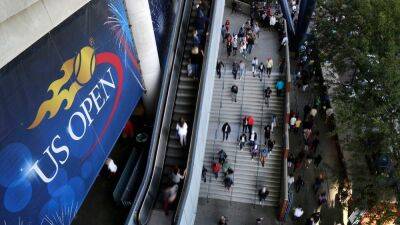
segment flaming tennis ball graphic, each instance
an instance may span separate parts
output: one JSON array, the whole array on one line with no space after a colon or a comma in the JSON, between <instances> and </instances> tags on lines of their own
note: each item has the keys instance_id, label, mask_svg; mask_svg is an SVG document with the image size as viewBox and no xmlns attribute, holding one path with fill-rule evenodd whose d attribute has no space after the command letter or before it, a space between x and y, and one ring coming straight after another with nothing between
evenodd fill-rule
<instances>
[{"instance_id":1,"label":"flaming tennis ball graphic","mask_svg":"<svg viewBox=\"0 0 400 225\"><path fill-rule=\"evenodd\" d=\"M93 48L89 47L83 47L75 58L74 67L74 74L75 72L77 82L81 85L83 85L87 83L91 78L95 69L95 53Z\"/></svg>"},{"instance_id":2,"label":"flaming tennis ball graphic","mask_svg":"<svg viewBox=\"0 0 400 225\"><path fill-rule=\"evenodd\" d=\"M34 121L32 123L27 129L32 129L38 126L42 121L46 117L50 119L56 116L56 115L64 103L64 110L68 110L72 105L74 101L75 97L77 93L85 84L89 82L92 77L95 67L96 63L95 58L95 52L93 48L85 45L75 57L69 59L61 66L61 70L63 74L61 78L52 82L49 86L48 91L52 93L52 97L41 104L38 111ZM71 79L73 80L72 84L68 88L63 86L68 83Z\"/></svg>"}]
</instances>

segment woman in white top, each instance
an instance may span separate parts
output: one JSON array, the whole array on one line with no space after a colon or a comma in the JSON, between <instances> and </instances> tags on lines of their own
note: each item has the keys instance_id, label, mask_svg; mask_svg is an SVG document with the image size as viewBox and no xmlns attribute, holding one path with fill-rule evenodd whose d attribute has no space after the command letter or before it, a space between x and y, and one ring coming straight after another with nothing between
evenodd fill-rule
<instances>
[{"instance_id":1,"label":"woman in white top","mask_svg":"<svg viewBox=\"0 0 400 225\"><path fill-rule=\"evenodd\" d=\"M272 134L274 129L277 125L276 120L276 116L274 115L272 115L271 124L271 132Z\"/></svg>"},{"instance_id":2,"label":"woman in white top","mask_svg":"<svg viewBox=\"0 0 400 225\"><path fill-rule=\"evenodd\" d=\"M253 28L254 34L258 36L256 37L259 38L260 27L259 26L257 22L255 22Z\"/></svg>"},{"instance_id":3,"label":"woman in white top","mask_svg":"<svg viewBox=\"0 0 400 225\"><path fill-rule=\"evenodd\" d=\"M234 33L232 43L233 51L233 55L236 55L237 54L238 46L238 36L239 35L235 34Z\"/></svg>"},{"instance_id":4,"label":"woman in white top","mask_svg":"<svg viewBox=\"0 0 400 225\"><path fill-rule=\"evenodd\" d=\"M186 146L186 138L188 130L188 126L184 119L182 118L179 119L181 120L177 123L176 128L179 138L181 146L183 147Z\"/></svg>"},{"instance_id":5,"label":"woman in white top","mask_svg":"<svg viewBox=\"0 0 400 225\"><path fill-rule=\"evenodd\" d=\"M254 57L252 61L252 73L253 77L255 77L255 73L257 68L258 68L259 62L257 57Z\"/></svg>"},{"instance_id":6,"label":"woman in white top","mask_svg":"<svg viewBox=\"0 0 400 225\"><path fill-rule=\"evenodd\" d=\"M241 45L239 50L243 57L244 58L246 59L247 53L247 46L246 41L242 41L241 44Z\"/></svg>"}]
</instances>

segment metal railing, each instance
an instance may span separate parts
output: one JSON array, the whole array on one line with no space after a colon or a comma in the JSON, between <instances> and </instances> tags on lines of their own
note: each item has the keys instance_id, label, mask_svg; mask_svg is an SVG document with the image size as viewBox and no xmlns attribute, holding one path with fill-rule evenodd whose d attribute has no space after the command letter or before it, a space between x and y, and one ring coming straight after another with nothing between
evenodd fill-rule
<instances>
[{"instance_id":1,"label":"metal railing","mask_svg":"<svg viewBox=\"0 0 400 225\"><path fill-rule=\"evenodd\" d=\"M287 213L289 202L289 195L288 190L289 192L288 181L288 173L287 160L290 147L289 144L289 132L290 98L291 86L290 63L289 40L288 40L286 44L285 52L286 60L286 77L285 94L284 123L285 121L284 128L284 148L282 154L282 186L281 201L281 205L278 217L280 221L284 221ZM288 35L287 27L287 23L284 19L284 24L285 34Z\"/></svg>"}]
</instances>

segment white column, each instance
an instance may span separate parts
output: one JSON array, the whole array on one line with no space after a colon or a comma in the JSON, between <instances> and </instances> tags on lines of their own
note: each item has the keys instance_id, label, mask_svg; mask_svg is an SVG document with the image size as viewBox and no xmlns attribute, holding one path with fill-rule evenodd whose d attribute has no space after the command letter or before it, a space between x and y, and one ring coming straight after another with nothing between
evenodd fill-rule
<instances>
[{"instance_id":1,"label":"white column","mask_svg":"<svg viewBox=\"0 0 400 225\"><path fill-rule=\"evenodd\" d=\"M154 115L157 107L160 86L162 81L160 63L156 43L148 0L125 0L128 15L130 23L132 26L131 28L137 51L145 87L147 91L144 95L143 98L146 114L148 116Z\"/></svg>"}]
</instances>

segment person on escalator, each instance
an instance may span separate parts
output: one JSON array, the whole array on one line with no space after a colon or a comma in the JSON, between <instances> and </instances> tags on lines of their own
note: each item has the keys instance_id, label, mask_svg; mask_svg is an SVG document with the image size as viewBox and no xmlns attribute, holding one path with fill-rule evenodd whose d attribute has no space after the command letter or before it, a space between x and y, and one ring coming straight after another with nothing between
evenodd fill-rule
<instances>
[{"instance_id":1,"label":"person on escalator","mask_svg":"<svg viewBox=\"0 0 400 225\"><path fill-rule=\"evenodd\" d=\"M203 35L204 32L206 28L206 25L209 20L205 14L204 11L203 7L196 5L197 10L196 14L197 13L195 21L195 27L199 34L199 35ZM228 32L228 29L227 30Z\"/></svg>"},{"instance_id":2,"label":"person on escalator","mask_svg":"<svg viewBox=\"0 0 400 225\"><path fill-rule=\"evenodd\" d=\"M200 78L201 66L203 59L203 53L198 47L194 46L191 50L191 54L190 57L193 69L194 77L196 79Z\"/></svg>"},{"instance_id":3,"label":"person on escalator","mask_svg":"<svg viewBox=\"0 0 400 225\"><path fill-rule=\"evenodd\" d=\"M170 176L170 178L173 184L179 184L185 177L186 170L183 175L180 174L180 170L177 166L175 167L174 167Z\"/></svg>"},{"instance_id":4,"label":"person on escalator","mask_svg":"<svg viewBox=\"0 0 400 225\"><path fill-rule=\"evenodd\" d=\"M166 215L168 216L169 212L169 208L171 204L173 204L176 199L178 190L179 188L177 184L173 184L175 185L166 188L164 192L164 199L163 208Z\"/></svg>"},{"instance_id":5,"label":"person on escalator","mask_svg":"<svg viewBox=\"0 0 400 225\"><path fill-rule=\"evenodd\" d=\"M188 131L188 126L184 119L181 117L179 122L178 122L176 126L176 130L178 134L180 143L181 146L184 147L186 146L186 139Z\"/></svg>"}]
</instances>

